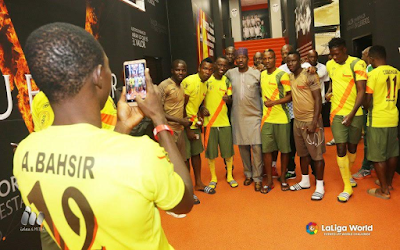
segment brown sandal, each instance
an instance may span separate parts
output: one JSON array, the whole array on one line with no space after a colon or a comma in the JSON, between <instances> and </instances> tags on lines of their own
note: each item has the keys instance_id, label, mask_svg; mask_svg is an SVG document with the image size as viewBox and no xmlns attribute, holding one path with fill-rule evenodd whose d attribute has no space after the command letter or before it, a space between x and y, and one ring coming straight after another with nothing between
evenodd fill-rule
<instances>
[{"instance_id":1,"label":"brown sandal","mask_svg":"<svg viewBox=\"0 0 400 250\"><path fill-rule=\"evenodd\" d=\"M285 183L281 183L281 190L284 191L289 191L290 189L290 188L288 184L289 183L283 182Z\"/></svg>"},{"instance_id":2,"label":"brown sandal","mask_svg":"<svg viewBox=\"0 0 400 250\"><path fill-rule=\"evenodd\" d=\"M270 186L264 185L266 186L263 186L260 192L263 194L266 194L270 192L274 187L275 186Z\"/></svg>"},{"instance_id":3,"label":"brown sandal","mask_svg":"<svg viewBox=\"0 0 400 250\"><path fill-rule=\"evenodd\" d=\"M253 182L252 178L246 178L244 182L244 186L248 186Z\"/></svg>"},{"instance_id":4,"label":"brown sandal","mask_svg":"<svg viewBox=\"0 0 400 250\"><path fill-rule=\"evenodd\" d=\"M372 188L374 189L368 189L367 192L369 194L376 197L384 199L390 199L390 194L386 194L382 193L380 189L376 188Z\"/></svg>"},{"instance_id":5,"label":"brown sandal","mask_svg":"<svg viewBox=\"0 0 400 250\"><path fill-rule=\"evenodd\" d=\"M256 192L260 192L260 191L262 187L262 182L255 182L255 190Z\"/></svg>"}]
</instances>

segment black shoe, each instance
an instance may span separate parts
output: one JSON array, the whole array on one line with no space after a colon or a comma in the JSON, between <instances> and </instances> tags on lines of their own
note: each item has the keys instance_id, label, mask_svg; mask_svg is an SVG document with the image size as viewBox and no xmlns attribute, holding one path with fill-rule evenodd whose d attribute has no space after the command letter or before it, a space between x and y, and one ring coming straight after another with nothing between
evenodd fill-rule
<instances>
[{"instance_id":1,"label":"black shoe","mask_svg":"<svg viewBox=\"0 0 400 250\"><path fill-rule=\"evenodd\" d=\"M288 171L285 176L286 179L296 179L296 173L294 172Z\"/></svg>"}]
</instances>

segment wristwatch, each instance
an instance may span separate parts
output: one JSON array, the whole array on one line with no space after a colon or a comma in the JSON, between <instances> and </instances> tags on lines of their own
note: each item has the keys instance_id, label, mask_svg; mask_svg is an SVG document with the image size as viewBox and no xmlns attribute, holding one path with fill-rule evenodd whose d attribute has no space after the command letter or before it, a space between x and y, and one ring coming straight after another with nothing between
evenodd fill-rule
<instances>
[{"instance_id":1,"label":"wristwatch","mask_svg":"<svg viewBox=\"0 0 400 250\"><path fill-rule=\"evenodd\" d=\"M156 140L158 141L158 136L156 135L162 131L166 130L170 132L172 136L174 133L171 127L167 125L163 124L160 125L156 126L153 131L153 134Z\"/></svg>"}]
</instances>

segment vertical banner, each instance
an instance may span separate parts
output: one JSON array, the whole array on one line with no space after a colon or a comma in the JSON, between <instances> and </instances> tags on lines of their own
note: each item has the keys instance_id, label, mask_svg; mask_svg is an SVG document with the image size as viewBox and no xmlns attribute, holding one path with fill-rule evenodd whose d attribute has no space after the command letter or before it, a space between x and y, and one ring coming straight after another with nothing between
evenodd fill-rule
<instances>
[{"instance_id":1,"label":"vertical banner","mask_svg":"<svg viewBox=\"0 0 400 250\"><path fill-rule=\"evenodd\" d=\"M211 18L204 13L201 9L198 9L197 21L196 25L197 35L197 41L198 61L199 65L201 61L205 58L214 56L215 49L214 24Z\"/></svg>"},{"instance_id":2,"label":"vertical banner","mask_svg":"<svg viewBox=\"0 0 400 250\"><path fill-rule=\"evenodd\" d=\"M313 29L312 31L313 23L313 15L312 0L296 0L296 7L294 12L295 16L295 25L296 33L297 49L300 54L302 58L306 56L307 52L313 48Z\"/></svg>"}]
</instances>

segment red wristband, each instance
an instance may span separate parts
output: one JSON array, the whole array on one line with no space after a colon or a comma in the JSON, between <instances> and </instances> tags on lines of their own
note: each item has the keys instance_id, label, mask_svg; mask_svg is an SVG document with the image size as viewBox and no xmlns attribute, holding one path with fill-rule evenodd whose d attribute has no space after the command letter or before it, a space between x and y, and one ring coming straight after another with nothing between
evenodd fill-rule
<instances>
[{"instance_id":1,"label":"red wristband","mask_svg":"<svg viewBox=\"0 0 400 250\"><path fill-rule=\"evenodd\" d=\"M153 131L154 136L157 141L158 141L158 136L156 135L162 131L166 130L170 132L172 136L174 133L171 127L167 125L163 124L160 125L156 126Z\"/></svg>"}]
</instances>

